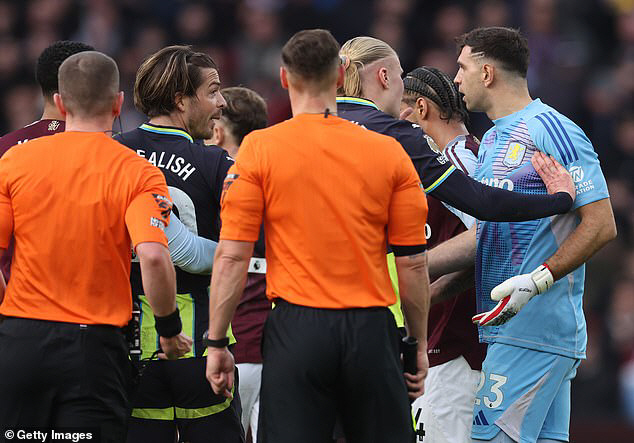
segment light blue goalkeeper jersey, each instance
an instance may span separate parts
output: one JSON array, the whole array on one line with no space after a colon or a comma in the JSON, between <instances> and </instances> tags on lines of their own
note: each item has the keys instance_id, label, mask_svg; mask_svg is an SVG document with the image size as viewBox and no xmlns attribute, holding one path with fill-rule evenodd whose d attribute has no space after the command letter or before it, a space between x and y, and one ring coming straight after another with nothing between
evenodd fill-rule
<instances>
[{"instance_id":1,"label":"light blue goalkeeper jersey","mask_svg":"<svg viewBox=\"0 0 634 443\"><path fill-rule=\"evenodd\" d=\"M572 211L566 214L525 222L500 223L477 221L476 283L478 312L488 311L497 304L489 298L492 288L513 276L531 272L553 254L579 223L579 218L574 210L582 206L608 197L606 182L601 170L598 158L591 143L582 130L573 122L537 99L520 111L494 121L494 125L484 136L480 147L475 178L490 185L526 194L545 194L547 190L529 160L537 150L550 154L571 172L576 188L576 200ZM585 272L584 265L556 282L550 290L534 298L514 317L505 324L498 327L480 327L480 341L492 343L497 342L577 358L584 358L587 339L586 326L582 306Z\"/></svg>"}]
</instances>

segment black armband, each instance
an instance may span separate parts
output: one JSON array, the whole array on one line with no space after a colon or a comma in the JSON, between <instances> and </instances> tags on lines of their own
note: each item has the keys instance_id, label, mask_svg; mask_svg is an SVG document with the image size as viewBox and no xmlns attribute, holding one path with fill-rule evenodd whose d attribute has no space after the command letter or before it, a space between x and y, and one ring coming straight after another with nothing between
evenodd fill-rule
<instances>
[{"instance_id":1,"label":"black armband","mask_svg":"<svg viewBox=\"0 0 634 443\"><path fill-rule=\"evenodd\" d=\"M182 323L180 317L179 309L177 307L174 312L166 316L160 317L154 315L155 323L155 328L159 336L166 338L170 338L175 336L179 334L182 330Z\"/></svg>"},{"instance_id":2,"label":"black armband","mask_svg":"<svg viewBox=\"0 0 634 443\"><path fill-rule=\"evenodd\" d=\"M427 247L426 243L421 245L406 246L390 245L394 255L398 257L415 255L426 251Z\"/></svg>"},{"instance_id":3,"label":"black armband","mask_svg":"<svg viewBox=\"0 0 634 443\"><path fill-rule=\"evenodd\" d=\"M459 170L455 170L437 187L429 194L457 209L483 221L506 222L515 222L533 220L565 213L571 210L573 201L570 195L564 192L560 192L553 194L523 194L485 185L467 176Z\"/></svg>"}]
</instances>

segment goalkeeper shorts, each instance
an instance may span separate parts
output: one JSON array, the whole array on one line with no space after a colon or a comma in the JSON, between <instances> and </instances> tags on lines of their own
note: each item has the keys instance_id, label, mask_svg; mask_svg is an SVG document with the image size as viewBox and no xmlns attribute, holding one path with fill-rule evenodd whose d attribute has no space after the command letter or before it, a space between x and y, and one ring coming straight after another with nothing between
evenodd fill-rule
<instances>
[{"instance_id":1,"label":"goalkeeper shorts","mask_svg":"<svg viewBox=\"0 0 634 443\"><path fill-rule=\"evenodd\" d=\"M570 387L580 360L549 353L493 342L488 348L476 394L472 427L472 438L479 440L491 440L502 430L513 439L522 443L536 442L538 438L568 441L570 416Z\"/></svg>"}]
</instances>

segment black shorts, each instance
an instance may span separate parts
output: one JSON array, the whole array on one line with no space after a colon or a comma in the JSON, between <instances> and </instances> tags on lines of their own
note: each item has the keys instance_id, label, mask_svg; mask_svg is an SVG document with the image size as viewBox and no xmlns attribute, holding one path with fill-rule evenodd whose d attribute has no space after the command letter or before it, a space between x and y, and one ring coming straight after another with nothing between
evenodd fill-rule
<instances>
[{"instance_id":1,"label":"black shorts","mask_svg":"<svg viewBox=\"0 0 634 443\"><path fill-rule=\"evenodd\" d=\"M400 338L392 313L386 308L370 308L337 310L309 308L278 301L269 316L265 326L263 341L263 365L258 432L258 443L319 443L332 442L335 420L340 419L347 442L411 443L415 441L412 416L400 359L399 344Z\"/></svg>"},{"instance_id":2,"label":"black shorts","mask_svg":"<svg viewBox=\"0 0 634 443\"><path fill-rule=\"evenodd\" d=\"M84 325L16 318L6 318L0 325L0 423L6 428L29 427L55 428L68 427L88 427L100 429L101 441L119 443L125 439L125 432L128 415L127 394L130 372L126 344L120 329L113 326Z\"/></svg>"},{"instance_id":3,"label":"black shorts","mask_svg":"<svg viewBox=\"0 0 634 443\"><path fill-rule=\"evenodd\" d=\"M238 392L238 375L236 370L233 401L214 393L206 377L206 357L181 359L174 361L151 361L143 371L138 388L132 395L132 416L130 420L127 439L127 443L173 443L178 430L179 441L194 443L213 441L219 443L244 443L244 434L241 424L241 407Z\"/></svg>"}]
</instances>

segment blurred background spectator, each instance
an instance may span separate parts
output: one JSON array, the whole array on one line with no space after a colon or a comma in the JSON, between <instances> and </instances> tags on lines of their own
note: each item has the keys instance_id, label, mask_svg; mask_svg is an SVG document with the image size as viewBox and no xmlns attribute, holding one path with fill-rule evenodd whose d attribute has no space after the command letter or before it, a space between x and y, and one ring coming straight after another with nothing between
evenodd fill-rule
<instances>
[{"instance_id":1,"label":"blurred background spectator","mask_svg":"<svg viewBox=\"0 0 634 443\"><path fill-rule=\"evenodd\" d=\"M529 39L531 61L528 80L531 92L579 123L593 142L607 175L620 236L592 259L587 270L585 304L589 332L588 359L581 364L573 388L572 442L621 442L634 440L634 0L481 0L477 1L389 0L161 0L0 0L0 100L0 135L16 129L40 117L42 105L34 79L34 63L41 50L57 39L81 40L114 57L119 63L126 102L119 130L130 130L145 119L133 108L132 91L135 73L143 58L167 44L193 44L197 49L209 52L219 64L223 86L243 85L254 89L267 100L271 124L286 119L291 114L286 94L278 84L279 50L288 37L300 29L316 27L329 28L341 43L355 35L372 35L389 43L400 55L405 72L419 65L433 65L453 75L456 71L454 37L474 27L499 25L519 27ZM473 116L473 131L480 136L492 123L483 115Z\"/></svg>"}]
</instances>

